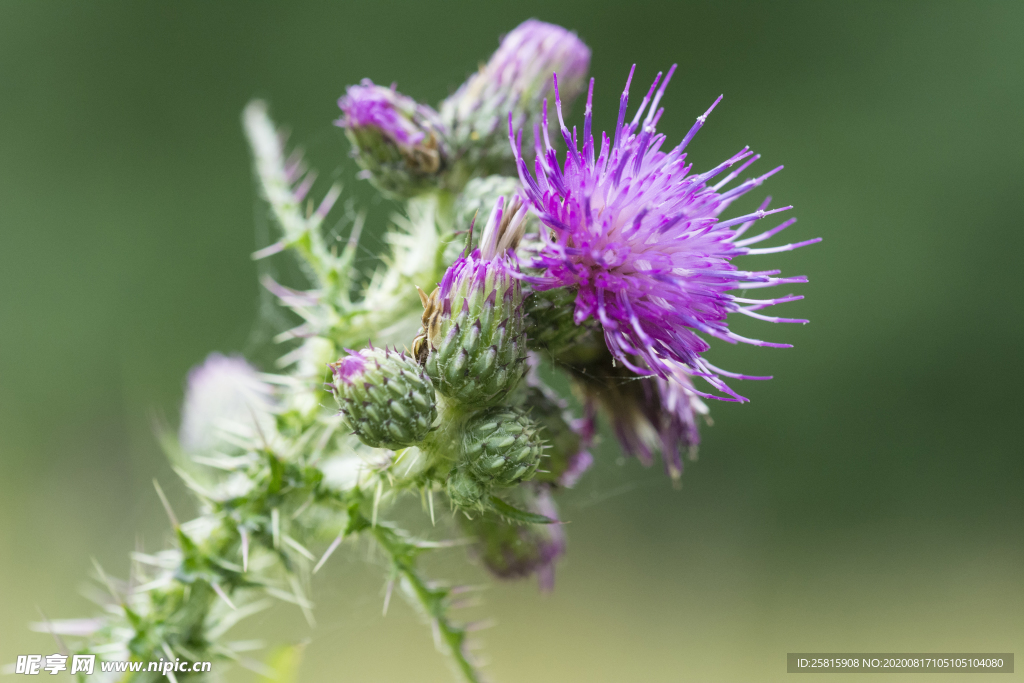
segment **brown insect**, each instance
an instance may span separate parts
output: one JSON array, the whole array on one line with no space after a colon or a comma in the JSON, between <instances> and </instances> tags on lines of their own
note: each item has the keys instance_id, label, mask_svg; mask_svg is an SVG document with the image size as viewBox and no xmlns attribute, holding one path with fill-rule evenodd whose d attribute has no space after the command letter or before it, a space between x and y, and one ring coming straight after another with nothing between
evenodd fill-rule
<instances>
[{"instance_id":1,"label":"brown insect","mask_svg":"<svg viewBox=\"0 0 1024 683\"><path fill-rule=\"evenodd\" d=\"M439 288L435 288L428 297L418 286L417 288L424 310L421 318L422 330L412 343L412 353L420 365L424 365L428 355L433 346L432 341L439 333L441 322L441 308L439 300Z\"/></svg>"}]
</instances>

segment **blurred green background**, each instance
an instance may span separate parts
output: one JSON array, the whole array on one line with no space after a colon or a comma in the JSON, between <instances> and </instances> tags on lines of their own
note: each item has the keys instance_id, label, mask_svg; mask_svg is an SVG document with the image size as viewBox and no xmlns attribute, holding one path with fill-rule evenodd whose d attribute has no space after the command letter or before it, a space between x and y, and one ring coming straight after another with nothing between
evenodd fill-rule
<instances>
[{"instance_id":1,"label":"blurred green background","mask_svg":"<svg viewBox=\"0 0 1024 683\"><path fill-rule=\"evenodd\" d=\"M212 350L248 352L267 366L274 323L266 314L250 252L266 242L265 211L256 198L238 115L249 98L264 97L326 178L345 178L347 195L368 203L378 229L393 209L355 179L342 134L332 124L343 87L367 76L431 103L445 96L495 48L500 35L531 15L572 28L593 48L596 125L609 128L629 65L638 62L638 90L659 70L679 61L660 129L677 141L720 92L727 96L689 149L698 168L712 166L746 143L764 155L760 170L787 165L765 188L800 218L791 238L825 237L824 244L756 261L811 278L785 313L813 320L807 327L738 321L739 330L797 345L794 350L713 348L711 361L740 372L776 375L772 382L740 383L750 405L714 404L698 462L688 465L681 490L673 490L661 470L622 460L607 437L596 468L564 501L571 545L553 596L539 596L533 584L495 584L486 594L488 671L497 681L783 681L788 651L1024 651L1024 472L1020 442L1023 317L1019 260L1024 246L1024 4L1017 2L559 2L475 3L68 2L27 0L0 7L0 662L25 653L54 651L50 637L25 630L31 620L89 615L92 606L78 593L95 557L114 574L127 575L127 550L163 544L168 529L150 480L159 477L182 516L192 508L152 436L155 419L176 423L185 372ZM382 573L353 548L316 577L318 628L310 630L296 611L283 606L247 625L241 632L287 643L308 639L302 681L447 681L448 672L412 611L398 603L381 618ZM485 582L456 549L434 563L434 572ZM248 671L232 670L230 680L252 680Z\"/></svg>"}]
</instances>

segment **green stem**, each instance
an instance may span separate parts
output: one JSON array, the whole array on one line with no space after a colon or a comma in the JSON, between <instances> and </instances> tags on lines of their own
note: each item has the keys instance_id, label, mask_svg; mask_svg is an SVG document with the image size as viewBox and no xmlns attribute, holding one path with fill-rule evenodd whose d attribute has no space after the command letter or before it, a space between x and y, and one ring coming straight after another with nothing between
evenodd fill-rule
<instances>
[{"instance_id":1,"label":"green stem","mask_svg":"<svg viewBox=\"0 0 1024 683\"><path fill-rule=\"evenodd\" d=\"M467 683L480 683L482 679L476 668L469 660L465 651L467 633L465 628L456 625L447 617L446 602L449 593L447 589L430 587L416 570L415 556L421 549L404 539L391 528L379 524L370 527L370 531L379 544L389 555L395 571L406 583L409 589L407 593L409 597L414 599L417 605L436 627L445 646L446 651L456 670Z\"/></svg>"},{"instance_id":2,"label":"green stem","mask_svg":"<svg viewBox=\"0 0 1024 683\"><path fill-rule=\"evenodd\" d=\"M437 427L418 445L427 457L428 466L435 477L444 479L461 457L462 442L465 422L477 411L452 401L438 392L437 397L437 409L440 420Z\"/></svg>"}]
</instances>

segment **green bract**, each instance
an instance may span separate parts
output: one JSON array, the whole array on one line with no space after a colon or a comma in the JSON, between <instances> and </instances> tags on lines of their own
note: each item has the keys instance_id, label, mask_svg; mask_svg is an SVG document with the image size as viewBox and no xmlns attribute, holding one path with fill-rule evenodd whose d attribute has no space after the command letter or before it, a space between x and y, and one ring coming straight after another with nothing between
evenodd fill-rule
<instances>
[{"instance_id":1,"label":"green bract","mask_svg":"<svg viewBox=\"0 0 1024 683\"><path fill-rule=\"evenodd\" d=\"M539 427L523 410L512 408L498 407L477 414L466 424L463 439L463 454L470 472L481 482L496 486L510 486L532 477L536 470L544 449L544 443L539 434Z\"/></svg>"}]
</instances>

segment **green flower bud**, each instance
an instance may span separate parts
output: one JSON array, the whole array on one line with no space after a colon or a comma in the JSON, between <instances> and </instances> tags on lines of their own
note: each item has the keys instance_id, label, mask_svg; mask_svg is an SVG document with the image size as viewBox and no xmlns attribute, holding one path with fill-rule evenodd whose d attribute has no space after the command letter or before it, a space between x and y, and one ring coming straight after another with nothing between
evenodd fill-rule
<instances>
[{"instance_id":1,"label":"green flower bud","mask_svg":"<svg viewBox=\"0 0 1024 683\"><path fill-rule=\"evenodd\" d=\"M545 445L539 433L539 427L524 411L515 408L495 407L478 413L469 419L463 427L460 458L449 475L445 486L449 496L456 506L466 508L479 507L493 489L511 486L531 478L535 473L542 457Z\"/></svg>"},{"instance_id":2,"label":"green flower bud","mask_svg":"<svg viewBox=\"0 0 1024 683\"><path fill-rule=\"evenodd\" d=\"M544 443L539 434L539 427L525 411L513 408L495 407L476 415L467 422L463 436L463 457L468 464L468 470L481 482L496 486L511 486L534 476L544 450Z\"/></svg>"},{"instance_id":3,"label":"green flower bud","mask_svg":"<svg viewBox=\"0 0 1024 683\"><path fill-rule=\"evenodd\" d=\"M349 87L345 96L338 101L344 115L335 123L344 128L353 148L353 154L363 170L361 175L386 194L398 197L409 197L437 186L448 163L442 123L433 109L397 92L394 88L384 88L365 78L360 85Z\"/></svg>"},{"instance_id":4,"label":"green flower bud","mask_svg":"<svg viewBox=\"0 0 1024 683\"><path fill-rule=\"evenodd\" d=\"M446 272L438 289L428 298L424 297L423 335L413 343L417 357L424 361L427 373L441 393L456 403L476 408L496 404L517 385L525 370L526 352L521 289L516 262L506 253L515 247L521 235L526 212L516 200L505 212L503 197L497 203L485 229L480 248L467 257L459 258Z\"/></svg>"},{"instance_id":5,"label":"green flower bud","mask_svg":"<svg viewBox=\"0 0 1024 683\"><path fill-rule=\"evenodd\" d=\"M364 443L372 447L396 449L416 444L425 438L437 415L434 390L430 380L414 360L400 353L370 347L350 355L330 365L334 378L333 390L347 424Z\"/></svg>"}]
</instances>

